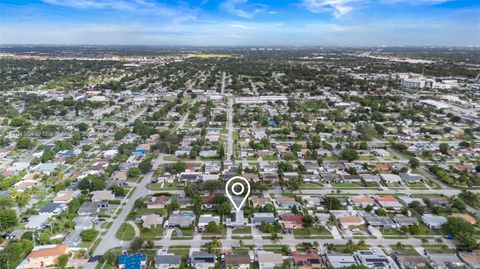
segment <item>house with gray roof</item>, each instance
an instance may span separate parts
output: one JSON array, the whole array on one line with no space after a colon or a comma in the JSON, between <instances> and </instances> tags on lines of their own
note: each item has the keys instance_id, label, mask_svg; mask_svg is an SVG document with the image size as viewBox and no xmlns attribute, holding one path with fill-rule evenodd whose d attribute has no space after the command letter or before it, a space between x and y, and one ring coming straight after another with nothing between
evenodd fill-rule
<instances>
[{"instance_id":1,"label":"house with gray roof","mask_svg":"<svg viewBox=\"0 0 480 269\"><path fill-rule=\"evenodd\" d=\"M39 214L42 215L52 216L60 214L62 212L67 209L67 205L62 203L49 203L45 205L40 209Z\"/></svg>"},{"instance_id":2,"label":"house with gray roof","mask_svg":"<svg viewBox=\"0 0 480 269\"><path fill-rule=\"evenodd\" d=\"M177 227L186 228L190 226L194 223L195 219L195 214L191 211L174 211L169 217L169 219L165 222L164 226L167 227Z\"/></svg>"},{"instance_id":3,"label":"house with gray roof","mask_svg":"<svg viewBox=\"0 0 480 269\"><path fill-rule=\"evenodd\" d=\"M400 178L406 183L415 183L419 182L423 180L423 178L422 176L417 174L403 173L399 173Z\"/></svg>"},{"instance_id":4,"label":"house with gray roof","mask_svg":"<svg viewBox=\"0 0 480 269\"><path fill-rule=\"evenodd\" d=\"M181 257L177 255L175 255L171 253L161 253L163 254L156 255L154 259L155 263L155 268L160 269L178 268L180 266L181 262Z\"/></svg>"},{"instance_id":5,"label":"house with gray roof","mask_svg":"<svg viewBox=\"0 0 480 269\"><path fill-rule=\"evenodd\" d=\"M77 212L79 215L84 216L92 215L96 214L99 210L101 208L107 208L108 206L108 202L93 202L87 201L82 204Z\"/></svg>"},{"instance_id":6,"label":"house with gray roof","mask_svg":"<svg viewBox=\"0 0 480 269\"><path fill-rule=\"evenodd\" d=\"M336 269L352 266L357 264L352 254L346 253L335 252L331 251L327 251L325 254L326 259L326 263L333 268Z\"/></svg>"},{"instance_id":7,"label":"house with gray roof","mask_svg":"<svg viewBox=\"0 0 480 269\"><path fill-rule=\"evenodd\" d=\"M394 215L396 216L392 219L401 227L406 226L412 226L418 224L418 219L414 217L411 217L403 215L397 214L399 215Z\"/></svg>"},{"instance_id":8,"label":"house with gray roof","mask_svg":"<svg viewBox=\"0 0 480 269\"><path fill-rule=\"evenodd\" d=\"M370 226L377 227L392 228L396 226L394 222L389 217L385 216L378 216L374 214L364 214L363 217L368 225Z\"/></svg>"},{"instance_id":9,"label":"house with gray roof","mask_svg":"<svg viewBox=\"0 0 480 269\"><path fill-rule=\"evenodd\" d=\"M447 219L445 217L437 215L427 214L423 214L421 218L424 223L431 229L437 229L441 228L442 225L447 222Z\"/></svg>"},{"instance_id":10,"label":"house with gray roof","mask_svg":"<svg viewBox=\"0 0 480 269\"><path fill-rule=\"evenodd\" d=\"M253 223L258 226L262 224L263 222L268 223L273 223L276 219L273 213L254 213L253 218Z\"/></svg>"},{"instance_id":11,"label":"house with gray roof","mask_svg":"<svg viewBox=\"0 0 480 269\"><path fill-rule=\"evenodd\" d=\"M204 252L194 252L190 255L189 259L189 263L195 268L210 268L215 266L216 258L216 256L212 254Z\"/></svg>"},{"instance_id":12,"label":"house with gray roof","mask_svg":"<svg viewBox=\"0 0 480 269\"><path fill-rule=\"evenodd\" d=\"M26 229L30 229L34 230L43 229L46 225L48 222L48 218L51 216L45 215L35 215L30 217L29 221L25 226Z\"/></svg>"}]
</instances>

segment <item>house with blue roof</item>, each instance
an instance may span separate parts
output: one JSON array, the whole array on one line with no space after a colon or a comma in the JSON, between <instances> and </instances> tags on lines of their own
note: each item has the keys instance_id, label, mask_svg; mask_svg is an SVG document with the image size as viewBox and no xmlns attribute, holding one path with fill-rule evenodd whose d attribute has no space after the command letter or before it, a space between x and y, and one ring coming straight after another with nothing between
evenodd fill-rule
<instances>
[{"instance_id":1,"label":"house with blue roof","mask_svg":"<svg viewBox=\"0 0 480 269\"><path fill-rule=\"evenodd\" d=\"M146 266L147 256L143 254L137 254L139 253L135 254L121 254L118 258L117 262L120 269L139 269L146 268Z\"/></svg>"}]
</instances>

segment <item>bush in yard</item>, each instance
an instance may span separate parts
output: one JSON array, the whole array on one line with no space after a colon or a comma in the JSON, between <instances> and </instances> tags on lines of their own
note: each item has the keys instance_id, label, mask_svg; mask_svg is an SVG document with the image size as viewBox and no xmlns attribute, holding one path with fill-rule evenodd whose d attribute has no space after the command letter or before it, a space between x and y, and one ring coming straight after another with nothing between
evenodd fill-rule
<instances>
[{"instance_id":1,"label":"bush in yard","mask_svg":"<svg viewBox=\"0 0 480 269\"><path fill-rule=\"evenodd\" d=\"M86 241L89 242L94 240L98 234L98 233L99 232L94 229L89 229L81 232L80 236L81 236L82 241Z\"/></svg>"}]
</instances>

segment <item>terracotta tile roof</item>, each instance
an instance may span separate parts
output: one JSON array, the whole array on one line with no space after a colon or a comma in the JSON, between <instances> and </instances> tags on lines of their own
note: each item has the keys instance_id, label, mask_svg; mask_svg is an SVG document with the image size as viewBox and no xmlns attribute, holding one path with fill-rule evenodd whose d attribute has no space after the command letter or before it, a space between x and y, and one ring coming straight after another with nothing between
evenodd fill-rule
<instances>
[{"instance_id":1,"label":"terracotta tile roof","mask_svg":"<svg viewBox=\"0 0 480 269\"><path fill-rule=\"evenodd\" d=\"M389 195L386 195L386 196L374 198L379 202L396 202L399 200L393 196Z\"/></svg>"},{"instance_id":2,"label":"terracotta tile roof","mask_svg":"<svg viewBox=\"0 0 480 269\"><path fill-rule=\"evenodd\" d=\"M388 165L389 164L381 163L377 163L375 166L376 169L378 170L385 171L389 171L390 169Z\"/></svg>"},{"instance_id":3,"label":"terracotta tile roof","mask_svg":"<svg viewBox=\"0 0 480 269\"><path fill-rule=\"evenodd\" d=\"M455 213L450 215L452 216L450 217L454 217L461 218L467 222L469 222L471 224L476 224L476 219L468 214Z\"/></svg>"},{"instance_id":4,"label":"terracotta tile roof","mask_svg":"<svg viewBox=\"0 0 480 269\"><path fill-rule=\"evenodd\" d=\"M37 250L32 250L30 254L29 253L28 258L40 257L53 256L58 256L62 255L66 253L68 249L68 245L66 244L61 244L57 245L52 245L52 247L46 248L41 248Z\"/></svg>"},{"instance_id":5,"label":"terracotta tile roof","mask_svg":"<svg viewBox=\"0 0 480 269\"><path fill-rule=\"evenodd\" d=\"M298 225L303 225L303 216L301 215L287 214L285 214L281 216L280 217L282 221L294 222Z\"/></svg>"},{"instance_id":6,"label":"terracotta tile roof","mask_svg":"<svg viewBox=\"0 0 480 269\"><path fill-rule=\"evenodd\" d=\"M339 217L338 220L339 222L348 223L357 223L362 222L362 219L358 216L345 216L343 217Z\"/></svg>"},{"instance_id":7,"label":"terracotta tile roof","mask_svg":"<svg viewBox=\"0 0 480 269\"><path fill-rule=\"evenodd\" d=\"M323 262L319 254L314 252L315 251L302 252L294 251L293 250L292 255L295 265L300 266L304 266L319 265Z\"/></svg>"},{"instance_id":8,"label":"terracotta tile roof","mask_svg":"<svg viewBox=\"0 0 480 269\"><path fill-rule=\"evenodd\" d=\"M369 203L369 202L373 203L374 200L372 198L365 196L356 196L358 197L353 197L352 200L354 203Z\"/></svg>"}]
</instances>

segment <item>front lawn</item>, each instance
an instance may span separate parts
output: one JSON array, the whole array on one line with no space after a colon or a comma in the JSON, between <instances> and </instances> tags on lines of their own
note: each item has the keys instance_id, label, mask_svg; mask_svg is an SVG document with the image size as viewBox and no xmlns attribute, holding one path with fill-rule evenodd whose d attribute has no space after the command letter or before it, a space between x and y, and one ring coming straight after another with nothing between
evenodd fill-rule
<instances>
[{"instance_id":1,"label":"front lawn","mask_svg":"<svg viewBox=\"0 0 480 269\"><path fill-rule=\"evenodd\" d=\"M340 182L333 182L331 184L333 188L344 189L357 189L374 188L378 188L378 186L376 183L372 182L367 182L366 187L364 184L358 183Z\"/></svg>"},{"instance_id":2,"label":"front lawn","mask_svg":"<svg viewBox=\"0 0 480 269\"><path fill-rule=\"evenodd\" d=\"M171 240L192 240L193 238L194 232L193 228L183 228L179 229L181 231L181 235L177 235L176 233L177 229L174 230L171 237Z\"/></svg>"},{"instance_id":3,"label":"front lawn","mask_svg":"<svg viewBox=\"0 0 480 269\"><path fill-rule=\"evenodd\" d=\"M402 230L396 229L381 228L379 229L383 236L383 237L391 239L397 239L408 238L408 236L401 231Z\"/></svg>"},{"instance_id":4,"label":"front lawn","mask_svg":"<svg viewBox=\"0 0 480 269\"><path fill-rule=\"evenodd\" d=\"M135 236L135 231L133 227L129 224L127 223L123 223L120 227L116 234L116 238L121 240L128 241L133 240Z\"/></svg>"},{"instance_id":5,"label":"front lawn","mask_svg":"<svg viewBox=\"0 0 480 269\"><path fill-rule=\"evenodd\" d=\"M452 254L457 252L453 249L451 249L447 246L442 244L427 244L422 246L427 252L434 253L443 253Z\"/></svg>"},{"instance_id":6,"label":"front lawn","mask_svg":"<svg viewBox=\"0 0 480 269\"><path fill-rule=\"evenodd\" d=\"M417 182L413 183L408 183L407 186L412 189L428 189L423 182Z\"/></svg>"},{"instance_id":7,"label":"front lawn","mask_svg":"<svg viewBox=\"0 0 480 269\"><path fill-rule=\"evenodd\" d=\"M250 236L251 232L251 227L247 226L248 227L241 227L233 228L232 233L233 234L249 234Z\"/></svg>"},{"instance_id":8,"label":"front lawn","mask_svg":"<svg viewBox=\"0 0 480 269\"><path fill-rule=\"evenodd\" d=\"M301 183L299 187L301 189L322 189L323 187L324 186L320 183Z\"/></svg>"},{"instance_id":9,"label":"front lawn","mask_svg":"<svg viewBox=\"0 0 480 269\"><path fill-rule=\"evenodd\" d=\"M316 238L334 238L331 234L326 228L322 227L317 227L319 228L311 228L297 229L293 231L294 237L297 239Z\"/></svg>"},{"instance_id":10,"label":"front lawn","mask_svg":"<svg viewBox=\"0 0 480 269\"><path fill-rule=\"evenodd\" d=\"M142 228L140 226L140 237L145 240L155 240L162 239L163 237L163 229L162 225L158 225L154 228L150 229Z\"/></svg>"},{"instance_id":11,"label":"front lawn","mask_svg":"<svg viewBox=\"0 0 480 269\"><path fill-rule=\"evenodd\" d=\"M401 244L399 245L395 244L390 246L393 250L399 253L407 255L416 255L420 254L412 247L414 246L409 245L405 245Z\"/></svg>"}]
</instances>

